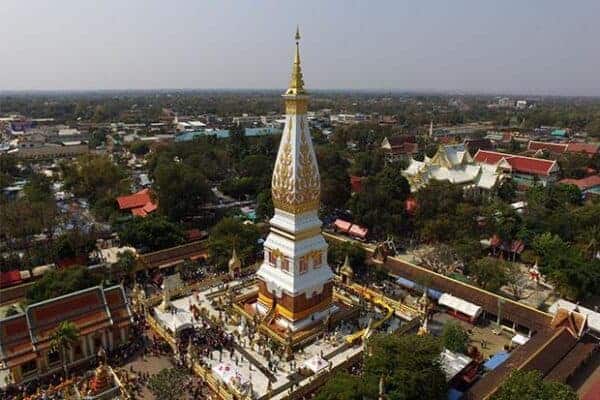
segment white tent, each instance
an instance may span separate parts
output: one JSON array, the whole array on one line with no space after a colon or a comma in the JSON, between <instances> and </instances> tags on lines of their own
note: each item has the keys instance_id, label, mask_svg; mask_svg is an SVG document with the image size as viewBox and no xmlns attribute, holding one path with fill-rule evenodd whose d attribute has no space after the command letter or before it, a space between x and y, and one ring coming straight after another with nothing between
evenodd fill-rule
<instances>
[{"instance_id":1,"label":"white tent","mask_svg":"<svg viewBox=\"0 0 600 400\"><path fill-rule=\"evenodd\" d=\"M328 366L328 362L319 356L315 355L309 359L304 362L304 367L310 369L313 373L317 373L322 370L326 368Z\"/></svg>"},{"instance_id":2,"label":"white tent","mask_svg":"<svg viewBox=\"0 0 600 400\"><path fill-rule=\"evenodd\" d=\"M193 327L193 318L192 314L188 311L176 308L176 313L172 314L170 310L162 311L159 307L155 307L154 310L156 318L161 325L169 330L174 333L177 333L182 330Z\"/></svg>"},{"instance_id":3,"label":"white tent","mask_svg":"<svg viewBox=\"0 0 600 400\"><path fill-rule=\"evenodd\" d=\"M445 349L440 355L441 366L446 376L447 381L451 380L468 366L472 362L471 358L463 354L453 352L447 349Z\"/></svg>"},{"instance_id":4,"label":"white tent","mask_svg":"<svg viewBox=\"0 0 600 400\"><path fill-rule=\"evenodd\" d=\"M441 295L438 301L439 304L468 316L472 319L476 319L480 315L482 311L481 307L449 294L445 293Z\"/></svg>"},{"instance_id":5,"label":"white tent","mask_svg":"<svg viewBox=\"0 0 600 400\"><path fill-rule=\"evenodd\" d=\"M243 388L247 386L249 382L247 378L242 375L239 368L235 364L230 361L224 361L214 366L212 369L213 374L226 384L234 387L239 390L243 390Z\"/></svg>"},{"instance_id":6,"label":"white tent","mask_svg":"<svg viewBox=\"0 0 600 400\"><path fill-rule=\"evenodd\" d=\"M526 336L520 334L516 334L511 340L511 342L513 342L519 345L523 345L528 342L530 338Z\"/></svg>"}]
</instances>

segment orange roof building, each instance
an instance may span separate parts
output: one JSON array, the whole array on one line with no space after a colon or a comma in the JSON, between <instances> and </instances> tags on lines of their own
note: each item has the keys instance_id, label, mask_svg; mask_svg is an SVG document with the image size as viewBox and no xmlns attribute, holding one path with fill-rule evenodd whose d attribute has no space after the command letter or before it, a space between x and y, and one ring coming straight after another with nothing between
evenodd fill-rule
<instances>
[{"instance_id":1,"label":"orange roof building","mask_svg":"<svg viewBox=\"0 0 600 400\"><path fill-rule=\"evenodd\" d=\"M120 211L130 211L135 216L144 217L156 210L158 207L157 203L153 200L149 189L144 189L136 193L130 195L117 197L117 201Z\"/></svg>"},{"instance_id":2,"label":"orange roof building","mask_svg":"<svg viewBox=\"0 0 600 400\"><path fill-rule=\"evenodd\" d=\"M506 174L510 174L518 183L529 185L533 184L536 180L545 185L550 182L556 182L559 171L559 167L556 161L510 154L493 151L479 150L473 158L476 163L494 166L499 170Z\"/></svg>"},{"instance_id":3,"label":"orange roof building","mask_svg":"<svg viewBox=\"0 0 600 400\"><path fill-rule=\"evenodd\" d=\"M596 194L600 195L600 175L593 175L584 178L578 179L568 179L570 178L560 180L559 183L564 184L569 184L577 186L581 191L585 195L592 194Z\"/></svg>"},{"instance_id":4,"label":"orange roof building","mask_svg":"<svg viewBox=\"0 0 600 400\"><path fill-rule=\"evenodd\" d=\"M63 320L73 322L78 329L79 339L67 353L67 362L72 367L95 357L100 348L112 350L127 342L130 335L130 327L132 323L132 316L122 286L104 287L96 286L44 301L29 305L23 313L8 317L0 320L0 364L10 370L14 383L22 383L58 371L62 368L61 354L51 348L52 335Z\"/></svg>"}]
</instances>

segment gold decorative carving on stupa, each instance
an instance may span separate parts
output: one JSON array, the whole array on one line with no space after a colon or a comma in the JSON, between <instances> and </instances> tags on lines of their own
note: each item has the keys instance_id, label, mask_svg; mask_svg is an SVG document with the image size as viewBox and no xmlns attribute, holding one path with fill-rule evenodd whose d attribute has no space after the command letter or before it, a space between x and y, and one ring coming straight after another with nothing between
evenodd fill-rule
<instances>
[{"instance_id":1,"label":"gold decorative carving on stupa","mask_svg":"<svg viewBox=\"0 0 600 400\"><path fill-rule=\"evenodd\" d=\"M283 258L283 254L282 251L276 248L274 249L272 249L271 252L274 258L279 259L279 258Z\"/></svg>"},{"instance_id":2,"label":"gold decorative carving on stupa","mask_svg":"<svg viewBox=\"0 0 600 400\"><path fill-rule=\"evenodd\" d=\"M293 126L293 118L288 117L285 134L282 138L283 143L275 165L272 180L272 196L274 207L293 214L298 214L318 209L320 201L320 180L317 165L308 134L305 130L305 122L302 116L299 120L299 125ZM296 53L290 86L284 95L286 106L286 113L289 115L306 113L308 98L306 94L300 66L299 43L300 35L297 29L296 36ZM292 138L293 129L297 136Z\"/></svg>"}]
</instances>

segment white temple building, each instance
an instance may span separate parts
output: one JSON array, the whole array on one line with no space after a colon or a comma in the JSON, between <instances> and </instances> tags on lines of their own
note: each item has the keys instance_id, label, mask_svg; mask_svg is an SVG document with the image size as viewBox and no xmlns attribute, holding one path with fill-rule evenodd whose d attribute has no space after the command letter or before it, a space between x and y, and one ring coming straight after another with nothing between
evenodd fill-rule
<instances>
[{"instance_id":1,"label":"white temple building","mask_svg":"<svg viewBox=\"0 0 600 400\"><path fill-rule=\"evenodd\" d=\"M419 161L412 159L407 169L403 170L403 174L407 179L411 186L411 190L414 192L427 185L430 180L447 181L454 184L458 184L488 190L494 188L500 180L502 176L495 166L483 164L477 164L463 144L453 145L440 146L434 156L430 158L425 156L424 161Z\"/></svg>"}]
</instances>

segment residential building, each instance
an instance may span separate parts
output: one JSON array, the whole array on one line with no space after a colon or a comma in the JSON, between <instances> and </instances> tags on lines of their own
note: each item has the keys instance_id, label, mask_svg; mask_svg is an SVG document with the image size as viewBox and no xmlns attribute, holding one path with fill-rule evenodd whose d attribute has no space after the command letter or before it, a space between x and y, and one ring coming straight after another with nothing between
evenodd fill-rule
<instances>
[{"instance_id":1,"label":"residential building","mask_svg":"<svg viewBox=\"0 0 600 400\"><path fill-rule=\"evenodd\" d=\"M564 184L571 184L577 186L581 191L584 197L589 197L592 195L600 195L600 175L594 175L579 179L563 179L558 182Z\"/></svg>"},{"instance_id":2,"label":"residential building","mask_svg":"<svg viewBox=\"0 0 600 400\"><path fill-rule=\"evenodd\" d=\"M416 143L416 139L414 135L401 135L399 136L393 136L384 138L382 142L381 147L385 153L386 160L390 162L401 160L410 160L418 151L418 144Z\"/></svg>"},{"instance_id":3,"label":"residential building","mask_svg":"<svg viewBox=\"0 0 600 400\"><path fill-rule=\"evenodd\" d=\"M559 167L557 162L553 160L547 160L510 154L493 151L479 150L474 157L474 161L481 166L490 166L496 168L497 173L507 174L511 176L513 180L519 184L530 186L537 182L545 186L549 183L556 182L559 174Z\"/></svg>"},{"instance_id":4,"label":"residential building","mask_svg":"<svg viewBox=\"0 0 600 400\"><path fill-rule=\"evenodd\" d=\"M136 193L130 195L117 197L117 201L120 211L130 212L134 216L144 217L158 209L158 203L153 199L149 189L145 188Z\"/></svg>"},{"instance_id":5,"label":"residential building","mask_svg":"<svg viewBox=\"0 0 600 400\"><path fill-rule=\"evenodd\" d=\"M531 152L547 151L547 152L555 154L574 153L578 153L587 155L591 157L600 153L600 143L583 143L579 142L559 143L550 142L530 141L528 144L527 150Z\"/></svg>"}]
</instances>

